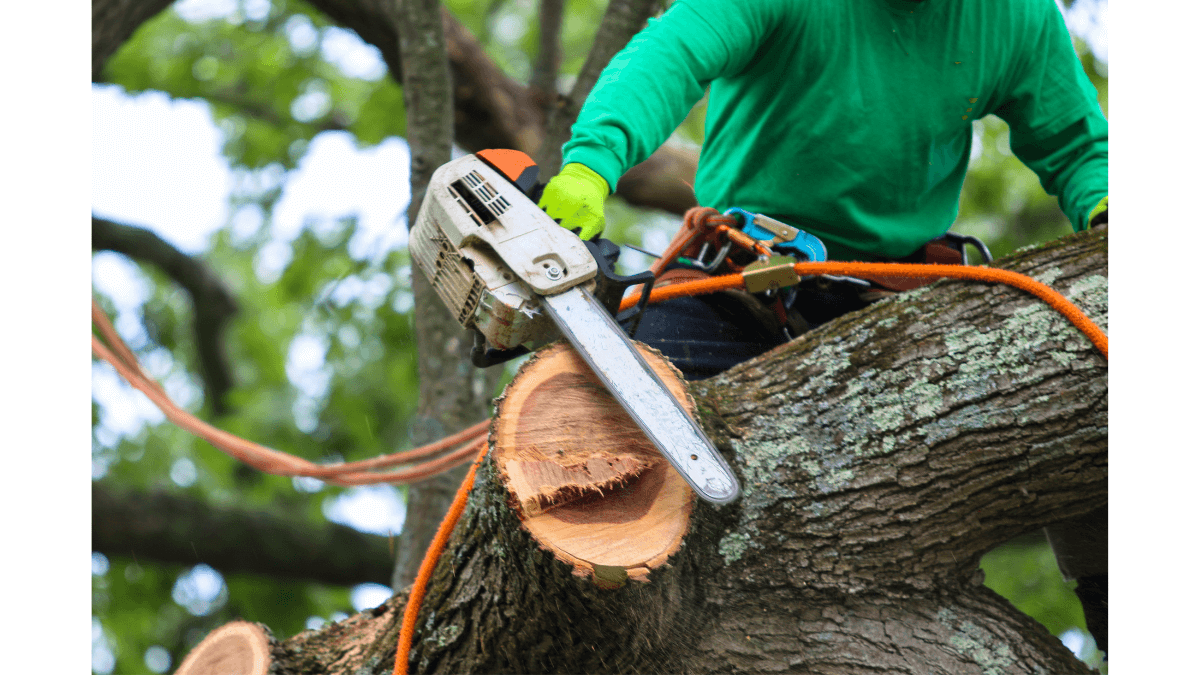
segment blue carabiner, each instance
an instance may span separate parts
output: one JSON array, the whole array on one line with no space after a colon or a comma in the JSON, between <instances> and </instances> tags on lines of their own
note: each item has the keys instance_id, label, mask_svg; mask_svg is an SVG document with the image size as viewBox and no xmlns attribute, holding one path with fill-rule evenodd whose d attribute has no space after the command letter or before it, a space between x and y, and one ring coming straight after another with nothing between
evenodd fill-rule
<instances>
[{"instance_id":1,"label":"blue carabiner","mask_svg":"<svg viewBox=\"0 0 1200 675\"><path fill-rule=\"evenodd\" d=\"M737 207L733 207L725 210L724 215L737 215L742 223L742 231L757 240L767 243L771 248L781 251L791 250L812 262L822 262L827 260L827 251L822 241L817 237L805 231L761 214L753 213ZM795 231L795 237L786 241L780 241L781 236L763 226L763 221Z\"/></svg>"}]
</instances>

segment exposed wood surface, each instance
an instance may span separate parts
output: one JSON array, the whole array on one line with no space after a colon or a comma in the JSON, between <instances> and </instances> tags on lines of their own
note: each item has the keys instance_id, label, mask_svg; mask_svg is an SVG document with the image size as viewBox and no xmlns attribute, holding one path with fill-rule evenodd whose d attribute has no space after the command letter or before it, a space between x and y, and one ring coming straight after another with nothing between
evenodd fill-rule
<instances>
[{"instance_id":1,"label":"exposed wood surface","mask_svg":"<svg viewBox=\"0 0 1200 675\"><path fill-rule=\"evenodd\" d=\"M694 495L677 471L660 454L573 349L563 342L545 349L524 364L499 401L494 431L493 458L521 523L541 546L572 567L578 576L593 576L597 565L623 568L630 579L646 582L650 571L662 565L679 547L688 525ZM640 350L672 393L691 413L695 409L678 372L656 351L639 344ZM607 582L603 572L597 582Z\"/></svg>"},{"instance_id":2,"label":"exposed wood surface","mask_svg":"<svg viewBox=\"0 0 1200 675\"><path fill-rule=\"evenodd\" d=\"M180 665L175 675L266 675L271 659L269 635L260 625L244 621L236 621L224 625L211 633L192 650Z\"/></svg>"}]
</instances>

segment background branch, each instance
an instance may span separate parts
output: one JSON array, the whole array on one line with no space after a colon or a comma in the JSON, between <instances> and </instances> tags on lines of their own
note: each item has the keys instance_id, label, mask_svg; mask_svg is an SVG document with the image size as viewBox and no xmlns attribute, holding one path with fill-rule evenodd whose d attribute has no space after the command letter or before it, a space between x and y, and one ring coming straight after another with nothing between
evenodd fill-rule
<instances>
[{"instance_id":1,"label":"background branch","mask_svg":"<svg viewBox=\"0 0 1200 675\"><path fill-rule=\"evenodd\" d=\"M103 82L103 68L108 59L133 33L140 25L171 5L174 0L100 0L92 3L92 82Z\"/></svg>"},{"instance_id":2,"label":"background branch","mask_svg":"<svg viewBox=\"0 0 1200 675\"><path fill-rule=\"evenodd\" d=\"M659 0L611 0L598 30L592 47L570 93L553 107L546 125L546 135L541 149L536 158L544 179L557 174L562 160L562 145L569 139L570 128L603 69L617 52L624 48L631 38L645 26L645 22L659 5Z\"/></svg>"},{"instance_id":3,"label":"background branch","mask_svg":"<svg viewBox=\"0 0 1200 675\"><path fill-rule=\"evenodd\" d=\"M562 57L561 38L563 15L563 0L540 0L538 17L539 43L538 52L532 68L530 84L535 96L541 97L543 111L547 113L558 97L557 80Z\"/></svg>"},{"instance_id":4,"label":"background branch","mask_svg":"<svg viewBox=\"0 0 1200 675\"><path fill-rule=\"evenodd\" d=\"M292 513L210 504L177 492L162 490L141 491L123 488L105 481L92 482L92 550L111 556L129 556L188 566L203 562L223 573L249 573L308 580L335 585L349 586L367 582L388 584L391 573L391 555L387 539L333 523L316 524Z\"/></svg>"},{"instance_id":5,"label":"background branch","mask_svg":"<svg viewBox=\"0 0 1200 675\"><path fill-rule=\"evenodd\" d=\"M433 171L450 160L453 139L454 101L445 25L454 25L438 0L396 0L393 24L397 28L402 59L407 65L402 83L408 123L406 137L411 157L410 185L412 197L407 213L409 226L415 223ZM411 437L415 446L436 440L486 417L498 372L490 373L469 366L473 339L444 306L422 272L414 267L412 278L419 383L418 409ZM464 466L409 487L406 522L392 579L393 590L405 588L414 581L422 556L468 467Z\"/></svg>"},{"instance_id":6,"label":"background branch","mask_svg":"<svg viewBox=\"0 0 1200 675\"><path fill-rule=\"evenodd\" d=\"M136 261L153 265L186 290L191 298L194 310L193 327L200 373L204 386L206 399L215 414L219 415L229 411L223 399L233 384L227 352L222 337L223 328L229 319L237 313L237 304L233 294L203 259L186 255L151 231L145 228L117 223L92 216L92 246L94 250L107 250L122 254Z\"/></svg>"}]
</instances>

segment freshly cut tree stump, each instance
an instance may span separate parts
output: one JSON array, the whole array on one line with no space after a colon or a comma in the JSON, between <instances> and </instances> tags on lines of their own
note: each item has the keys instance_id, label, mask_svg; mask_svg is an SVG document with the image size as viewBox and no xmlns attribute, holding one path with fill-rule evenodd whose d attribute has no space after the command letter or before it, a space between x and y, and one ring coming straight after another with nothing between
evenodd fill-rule
<instances>
[{"instance_id":1,"label":"freshly cut tree stump","mask_svg":"<svg viewBox=\"0 0 1200 675\"><path fill-rule=\"evenodd\" d=\"M226 624L215 630L189 652L174 675L266 675L271 659L270 645L266 631L257 624L245 621L235 621Z\"/></svg>"},{"instance_id":2,"label":"freshly cut tree stump","mask_svg":"<svg viewBox=\"0 0 1200 675\"><path fill-rule=\"evenodd\" d=\"M572 567L574 575L592 577L601 587L617 587L628 577L643 582L679 548L688 528L695 494L568 344L560 342L541 351L525 363L497 403L493 457L513 509L538 544ZM694 415L694 406L679 372L658 352L639 343L638 348L674 396Z\"/></svg>"}]
</instances>

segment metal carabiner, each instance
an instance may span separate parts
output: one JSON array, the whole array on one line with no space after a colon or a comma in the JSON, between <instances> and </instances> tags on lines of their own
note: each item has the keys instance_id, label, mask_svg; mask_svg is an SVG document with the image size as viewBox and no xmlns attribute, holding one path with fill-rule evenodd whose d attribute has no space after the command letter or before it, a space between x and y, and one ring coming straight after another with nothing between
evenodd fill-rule
<instances>
[{"instance_id":1,"label":"metal carabiner","mask_svg":"<svg viewBox=\"0 0 1200 675\"><path fill-rule=\"evenodd\" d=\"M742 223L741 230L749 236L781 252L791 251L803 256L810 262L821 262L827 260L827 251L820 239L805 231L764 215L753 213L737 207L733 207L724 211L724 215L737 215Z\"/></svg>"}]
</instances>

